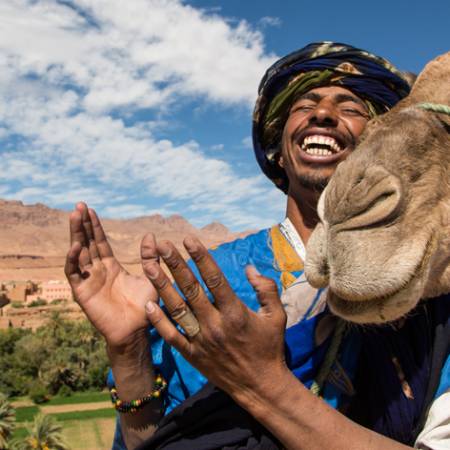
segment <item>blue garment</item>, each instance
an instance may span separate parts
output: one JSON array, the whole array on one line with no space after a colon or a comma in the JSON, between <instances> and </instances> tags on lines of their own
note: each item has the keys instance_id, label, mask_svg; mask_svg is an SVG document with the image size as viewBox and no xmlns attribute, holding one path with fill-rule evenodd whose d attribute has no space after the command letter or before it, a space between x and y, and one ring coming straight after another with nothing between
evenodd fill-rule
<instances>
[{"instance_id":1,"label":"blue garment","mask_svg":"<svg viewBox=\"0 0 450 450\"><path fill-rule=\"evenodd\" d=\"M423 408L423 395L427 380L428 358L433 347L430 336L428 342L422 338L431 332L428 309L432 306L438 323L448 320L448 302L429 301L420 306L408 319L402 330L395 330L390 326L367 328L354 327L344 338L338 358L331 370L322 394L326 401L335 408L348 404L350 395L354 394L351 418L383 434L405 442L412 440L411 427L417 423L418 416ZM273 254L270 230L263 230L253 235L221 246L211 252L238 297L251 309L257 310L259 306L256 296L244 273L245 266L253 264L260 273L275 280L281 293L280 270ZM169 383L164 405L166 414L202 388L208 380L182 358L180 354L164 342L155 330L151 330L152 355L154 363ZM317 322L325 313L300 322L286 330L285 343L287 362L292 371L308 388L316 375L328 347L330 338L317 347L314 341L314 333ZM409 406L397 404L398 391L389 389L398 382L389 357L392 346L399 350L398 356L416 395L416 401ZM122 439L120 426L117 426L113 450L122 450L126 448ZM364 368L364 375L357 378L364 383L354 389L353 382L357 365L359 371ZM442 386L448 385L448 362L442 374ZM390 415L379 427L376 423L386 412ZM397 411L407 411L407 414L392 413L393 408ZM198 277L198 271L191 262L189 264ZM373 413L373 417L365 418L363 413ZM397 423L397 416L402 418L401 424ZM292 274L297 277L301 275L300 271ZM387 377L389 371L389 383L385 382ZM411 350L416 358L410 356ZM409 361L418 363L410 365Z\"/></svg>"},{"instance_id":2,"label":"blue garment","mask_svg":"<svg viewBox=\"0 0 450 450\"><path fill-rule=\"evenodd\" d=\"M266 229L241 239L221 245L210 252L221 269L235 293L249 308L255 311L260 307L255 293L245 275L245 267L252 264L263 275L274 279L277 283L281 295L280 272L275 261L271 246L270 230ZM156 369L160 371L168 383L168 387L165 397L165 413L170 412L187 398L199 390L207 383L207 379L184 359L176 349L165 343L155 330L151 330L151 342L153 363ZM199 280L201 279L193 261L188 261L189 265ZM295 272L294 276L299 276L301 272Z\"/></svg>"},{"instance_id":3,"label":"blue garment","mask_svg":"<svg viewBox=\"0 0 450 450\"><path fill-rule=\"evenodd\" d=\"M412 445L423 427L427 409L436 394L448 387L448 364L444 365L449 355L450 308L450 294L423 301L411 312L405 320L383 325L362 328L355 330L361 342L362 348L354 383L356 391L347 414L351 419L372 430L408 445ZM404 382L400 381L399 369L400 367ZM407 392L403 383L407 383L408 388Z\"/></svg>"},{"instance_id":4,"label":"blue garment","mask_svg":"<svg viewBox=\"0 0 450 450\"><path fill-rule=\"evenodd\" d=\"M450 355L448 355L444 366L441 373L438 389L435 395L435 398L438 398L450 389Z\"/></svg>"},{"instance_id":5,"label":"blue garment","mask_svg":"<svg viewBox=\"0 0 450 450\"><path fill-rule=\"evenodd\" d=\"M221 245L210 252L221 269L235 293L249 308L255 311L260 307L255 292L245 276L244 270L247 265L253 265L262 275L274 279L278 286L280 295L282 288L280 279L281 271L273 254L270 229L265 229L241 239ZM152 357L154 367L161 372L168 384L164 399L165 414L167 414L189 397L200 390L207 383L207 379L184 359L176 349L168 345L158 334L155 329L151 329L150 333ZM323 314L319 315L295 325L287 330L286 339L286 351L289 365L295 374L305 385L310 386L328 345L328 340L316 348L314 344L314 331L316 323ZM125 449L118 425L114 442L113 450L120 450ZM188 261L189 266L200 281L201 279L193 261ZM290 273L297 278L302 274L303 270ZM108 379L109 387L114 383L110 372Z\"/></svg>"}]
</instances>

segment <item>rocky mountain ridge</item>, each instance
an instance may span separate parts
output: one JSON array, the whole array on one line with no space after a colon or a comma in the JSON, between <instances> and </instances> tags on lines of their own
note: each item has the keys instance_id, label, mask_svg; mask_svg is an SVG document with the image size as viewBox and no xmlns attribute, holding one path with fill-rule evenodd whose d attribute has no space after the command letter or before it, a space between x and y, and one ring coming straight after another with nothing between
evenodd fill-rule
<instances>
[{"instance_id":1,"label":"rocky mountain ridge","mask_svg":"<svg viewBox=\"0 0 450 450\"><path fill-rule=\"evenodd\" d=\"M68 221L69 212L49 207L41 203L26 205L19 201L0 200L0 268L13 260L25 262L27 259L31 265L43 263L42 259L48 261L57 261L64 257L68 249L69 242ZM170 239L178 248L182 248L182 240L188 233L198 236L202 241L208 247L240 237L248 233L234 233L218 222L214 222L202 228L196 228L180 215L165 217L158 214L130 219L105 219L101 221L117 257L123 262L132 263L139 262L139 244L145 233L152 232L160 239Z\"/></svg>"}]
</instances>

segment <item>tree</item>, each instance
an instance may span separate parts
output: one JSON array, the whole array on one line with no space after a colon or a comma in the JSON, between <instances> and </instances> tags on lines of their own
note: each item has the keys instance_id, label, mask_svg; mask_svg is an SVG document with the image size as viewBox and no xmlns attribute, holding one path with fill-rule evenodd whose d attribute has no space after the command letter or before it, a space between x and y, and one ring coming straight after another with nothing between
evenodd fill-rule
<instances>
[{"instance_id":1,"label":"tree","mask_svg":"<svg viewBox=\"0 0 450 450\"><path fill-rule=\"evenodd\" d=\"M14 428L15 422L15 411L5 395L0 392L0 448L3 449L9 448L7 442Z\"/></svg>"},{"instance_id":2,"label":"tree","mask_svg":"<svg viewBox=\"0 0 450 450\"><path fill-rule=\"evenodd\" d=\"M52 417L48 415L38 414L35 418L32 428L28 429L29 435L22 440L16 440L12 446L12 450L70 450L70 448L63 438L62 431L62 426Z\"/></svg>"}]
</instances>

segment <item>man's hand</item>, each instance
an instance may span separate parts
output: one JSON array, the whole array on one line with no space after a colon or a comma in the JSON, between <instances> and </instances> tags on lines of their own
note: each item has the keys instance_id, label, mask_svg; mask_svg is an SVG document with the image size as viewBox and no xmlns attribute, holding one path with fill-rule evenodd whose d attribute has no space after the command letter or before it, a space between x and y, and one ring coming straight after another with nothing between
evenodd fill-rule
<instances>
[{"instance_id":1,"label":"man's hand","mask_svg":"<svg viewBox=\"0 0 450 450\"><path fill-rule=\"evenodd\" d=\"M191 337L181 334L157 304L151 303L147 304L147 313L150 321L165 341L175 347L187 360L201 371L212 383L226 391L237 400L242 396L253 396L254 389L259 390L269 389L278 376L287 372L284 357L284 332L286 317L279 299L275 282L262 276L253 268L247 268L247 277L257 293L261 306L260 312L256 313L247 308L237 297L230 287L223 274L207 251L197 239L189 237L183 243L199 270L201 276L214 298L214 304L210 303L200 284L173 245L167 241L157 244L158 253L163 258L199 323L200 332ZM154 285L165 304L170 315L176 320L185 313L187 305L174 288L168 278L158 265L143 264L144 271ZM183 325L182 319L178 322Z\"/></svg>"},{"instance_id":2,"label":"man's hand","mask_svg":"<svg viewBox=\"0 0 450 450\"><path fill-rule=\"evenodd\" d=\"M114 256L101 224L94 210L88 209L86 204L79 202L70 216L70 229L71 247L67 255L65 267L65 273L74 293L75 299L80 305L88 318L105 338L110 348L123 348L132 345L148 324L145 314L145 304L150 301L155 303L158 295L153 287L144 276L132 276L122 267ZM141 257L147 266L158 265L158 260L154 238L150 236L143 239Z\"/></svg>"}]
</instances>

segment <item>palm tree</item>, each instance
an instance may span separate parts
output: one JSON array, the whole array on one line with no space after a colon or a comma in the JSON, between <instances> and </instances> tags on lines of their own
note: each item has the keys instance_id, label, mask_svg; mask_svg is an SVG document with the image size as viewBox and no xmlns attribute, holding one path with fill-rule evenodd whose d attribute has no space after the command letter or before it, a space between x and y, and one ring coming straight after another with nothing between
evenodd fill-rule
<instances>
[{"instance_id":1,"label":"palm tree","mask_svg":"<svg viewBox=\"0 0 450 450\"><path fill-rule=\"evenodd\" d=\"M15 422L15 411L5 395L0 392L0 448L5 449L9 447L7 442L14 428Z\"/></svg>"},{"instance_id":2,"label":"palm tree","mask_svg":"<svg viewBox=\"0 0 450 450\"><path fill-rule=\"evenodd\" d=\"M28 430L30 435L22 440L18 440L14 443L13 450L70 450L70 448L62 436L62 426L52 417L48 415L39 414L35 416L32 428Z\"/></svg>"}]
</instances>

